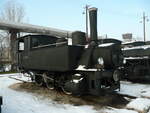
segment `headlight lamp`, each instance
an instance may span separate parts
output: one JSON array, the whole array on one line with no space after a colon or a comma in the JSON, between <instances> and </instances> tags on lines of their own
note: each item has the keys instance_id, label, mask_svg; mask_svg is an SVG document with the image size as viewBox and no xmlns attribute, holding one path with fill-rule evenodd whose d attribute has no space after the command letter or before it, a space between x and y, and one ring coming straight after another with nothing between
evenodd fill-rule
<instances>
[{"instance_id":1,"label":"headlight lamp","mask_svg":"<svg viewBox=\"0 0 150 113\"><path fill-rule=\"evenodd\" d=\"M100 69L100 68L104 68L104 61L102 57L99 57L97 61L98 62L96 67Z\"/></svg>"}]
</instances>

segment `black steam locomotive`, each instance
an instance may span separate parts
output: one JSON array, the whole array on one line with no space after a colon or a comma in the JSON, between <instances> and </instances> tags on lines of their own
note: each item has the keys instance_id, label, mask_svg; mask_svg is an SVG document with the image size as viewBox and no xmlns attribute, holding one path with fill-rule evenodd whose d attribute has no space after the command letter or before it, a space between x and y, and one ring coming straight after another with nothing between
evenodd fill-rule
<instances>
[{"instance_id":1,"label":"black steam locomotive","mask_svg":"<svg viewBox=\"0 0 150 113\"><path fill-rule=\"evenodd\" d=\"M150 81L150 47L149 42L137 41L138 42L134 42L122 44L123 47L122 51L123 49L123 54L125 59L124 60L124 76L125 74L124 78L126 78L126 79L139 82L144 81Z\"/></svg>"},{"instance_id":2,"label":"black steam locomotive","mask_svg":"<svg viewBox=\"0 0 150 113\"><path fill-rule=\"evenodd\" d=\"M121 43L108 43L107 41L102 44L102 40L98 40L97 35L97 8L91 8L89 12L90 20L90 26L91 38L90 42L86 42L86 37L84 32L77 31L72 33L71 39L61 37L42 35L29 35L22 37L18 38L17 42L18 50L18 67L22 72L26 72L30 74L33 81L34 81L39 85L45 84L49 89L60 88L67 94L91 94L98 95L102 93L105 89L114 90L120 88L120 66L122 65L123 61L122 53L121 48Z\"/></svg>"}]
</instances>

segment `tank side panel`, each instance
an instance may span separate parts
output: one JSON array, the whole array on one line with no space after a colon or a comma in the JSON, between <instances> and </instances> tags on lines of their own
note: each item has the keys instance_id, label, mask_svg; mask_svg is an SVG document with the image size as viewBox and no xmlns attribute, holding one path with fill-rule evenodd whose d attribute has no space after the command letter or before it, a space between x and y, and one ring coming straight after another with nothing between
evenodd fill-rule
<instances>
[{"instance_id":1,"label":"tank side panel","mask_svg":"<svg viewBox=\"0 0 150 113\"><path fill-rule=\"evenodd\" d=\"M34 49L29 52L27 57L24 57L27 55L24 55L22 64L23 64L25 68L30 69L42 70L57 71L68 71L74 69L77 65L77 58L79 54L81 48L77 47L65 46L61 46L57 47L53 47L53 48L48 47L42 48L38 48Z\"/></svg>"}]
</instances>

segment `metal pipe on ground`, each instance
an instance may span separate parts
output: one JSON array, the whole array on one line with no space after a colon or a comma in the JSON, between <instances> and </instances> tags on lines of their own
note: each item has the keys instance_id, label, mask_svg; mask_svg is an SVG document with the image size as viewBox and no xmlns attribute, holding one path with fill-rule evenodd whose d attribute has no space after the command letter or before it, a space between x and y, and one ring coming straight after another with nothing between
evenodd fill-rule
<instances>
[{"instance_id":1,"label":"metal pipe on ground","mask_svg":"<svg viewBox=\"0 0 150 113\"><path fill-rule=\"evenodd\" d=\"M36 25L27 24L23 23L19 23L11 22L0 20L0 29L3 30L7 30L11 31L9 30L14 30L18 32L34 33L36 33L48 35L60 37L60 38L63 37L71 38L72 36L72 32L70 31L58 29L47 27L40 26Z\"/></svg>"}]
</instances>

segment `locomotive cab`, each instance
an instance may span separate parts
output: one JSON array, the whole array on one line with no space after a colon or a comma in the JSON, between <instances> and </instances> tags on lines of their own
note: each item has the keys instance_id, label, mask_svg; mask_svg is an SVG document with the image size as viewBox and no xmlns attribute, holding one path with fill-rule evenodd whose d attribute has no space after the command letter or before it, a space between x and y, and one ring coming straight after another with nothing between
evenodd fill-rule
<instances>
[{"instance_id":1,"label":"locomotive cab","mask_svg":"<svg viewBox=\"0 0 150 113\"><path fill-rule=\"evenodd\" d=\"M83 49L83 47L81 46L73 45L69 46L67 40L63 38L59 38L51 36L43 35L27 35L27 36L19 38L17 42L18 42L18 64L20 67L21 68L40 70L58 71L62 72L71 70L77 67L77 60L78 60ZM37 65L37 61L38 63L40 65ZM59 63L56 63L57 62Z\"/></svg>"}]
</instances>

